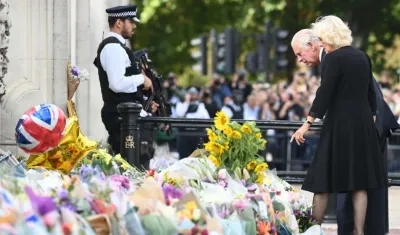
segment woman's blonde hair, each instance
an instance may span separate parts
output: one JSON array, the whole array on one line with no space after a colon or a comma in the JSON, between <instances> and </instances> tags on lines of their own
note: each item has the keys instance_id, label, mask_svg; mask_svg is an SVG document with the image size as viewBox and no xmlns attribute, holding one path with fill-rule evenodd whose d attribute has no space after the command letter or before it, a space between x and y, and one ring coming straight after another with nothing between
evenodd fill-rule
<instances>
[{"instance_id":1,"label":"woman's blonde hair","mask_svg":"<svg viewBox=\"0 0 400 235\"><path fill-rule=\"evenodd\" d=\"M353 40L351 31L347 24L338 17L333 15L326 16L317 18L316 22L311 24L311 29L315 35L321 39L321 41L335 48L336 49L345 46L350 46Z\"/></svg>"}]
</instances>

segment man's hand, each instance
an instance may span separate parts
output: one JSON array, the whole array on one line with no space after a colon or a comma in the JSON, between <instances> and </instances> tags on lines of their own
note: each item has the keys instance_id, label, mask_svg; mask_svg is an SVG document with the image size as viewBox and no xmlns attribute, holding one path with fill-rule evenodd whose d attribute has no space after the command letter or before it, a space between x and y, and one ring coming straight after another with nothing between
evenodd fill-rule
<instances>
[{"instance_id":1,"label":"man's hand","mask_svg":"<svg viewBox=\"0 0 400 235\"><path fill-rule=\"evenodd\" d=\"M374 124L376 121L376 115L373 116Z\"/></svg>"},{"instance_id":2,"label":"man's hand","mask_svg":"<svg viewBox=\"0 0 400 235\"><path fill-rule=\"evenodd\" d=\"M190 94L186 94L185 97L185 102L190 103L191 101L191 95Z\"/></svg>"},{"instance_id":3,"label":"man's hand","mask_svg":"<svg viewBox=\"0 0 400 235\"><path fill-rule=\"evenodd\" d=\"M152 102L152 106L151 107L152 113L155 113L157 110L159 106L159 104L158 104L153 101Z\"/></svg>"},{"instance_id":4,"label":"man's hand","mask_svg":"<svg viewBox=\"0 0 400 235\"><path fill-rule=\"evenodd\" d=\"M144 81L143 86L144 84L144 90L151 90L153 93L153 87L151 79L149 78L145 75L143 75L144 77Z\"/></svg>"}]
</instances>

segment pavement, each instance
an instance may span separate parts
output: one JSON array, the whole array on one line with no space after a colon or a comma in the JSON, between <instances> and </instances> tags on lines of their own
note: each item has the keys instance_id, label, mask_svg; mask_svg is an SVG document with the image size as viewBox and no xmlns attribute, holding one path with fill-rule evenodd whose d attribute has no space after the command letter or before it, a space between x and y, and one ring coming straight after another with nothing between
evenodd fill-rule
<instances>
[{"instance_id":1,"label":"pavement","mask_svg":"<svg viewBox=\"0 0 400 235\"><path fill-rule=\"evenodd\" d=\"M389 188L389 227L390 229L389 234L392 235L400 235L400 187L396 187L394 186ZM335 224L323 224L322 226L326 234L327 235L332 235L337 234L337 225ZM307 198L310 204L312 204L312 198L313 194L305 191L302 191ZM293 187L300 188L298 184Z\"/></svg>"}]
</instances>

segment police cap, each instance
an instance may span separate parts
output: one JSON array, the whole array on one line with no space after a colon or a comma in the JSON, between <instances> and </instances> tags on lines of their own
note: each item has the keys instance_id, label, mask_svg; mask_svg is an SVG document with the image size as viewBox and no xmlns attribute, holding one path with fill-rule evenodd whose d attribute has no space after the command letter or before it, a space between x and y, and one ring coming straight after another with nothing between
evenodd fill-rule
<instances>
[{"instance_id":1,"label":"police cap","mask_svg":"<svg viewBox=\"0 0 400 235\"><path fill-rule=\"evenodd\" d=\"M137 18L137 9L138 9L136 5L128 5L126 6L118 6L106 9L106 13L108 14L108 17L114 18L132 18L134 21L139 22L141 21Z\"/></svg>"}]
</instances>

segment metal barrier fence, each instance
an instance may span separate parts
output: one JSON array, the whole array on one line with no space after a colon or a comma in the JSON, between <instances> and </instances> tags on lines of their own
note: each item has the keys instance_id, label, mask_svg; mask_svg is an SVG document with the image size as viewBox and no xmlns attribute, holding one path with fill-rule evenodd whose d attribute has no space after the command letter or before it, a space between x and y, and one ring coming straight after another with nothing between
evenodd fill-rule
<instances>
[{"instance_id":1,"label":"metal barrier fence","mask_svg":"<svg viewBox=\"0 0 400 235\"><path fill-rule=\"evenodd\" d=\"M164 124L169 124L174 127L179 128L183 128L187 127L194 128L207 128L213 125L213 119L207 119L168 118L158 117L147 117L143 118L139 117L142 106L134 103L125 103L118 106L118 108L122 118L121 127L121 155L130 163L139 166L140 147L140 134L139 125L143 123ZM260 130L274 129L275 130L286 130L290 131L297 130L304 122L280 121L255 121ZM294 184L302 184L306 173L305 171L290 171L290 166L288 171L278 171L278 176L289 183ZM389 186L400 186L400 173L388 174L389 180ZM335 221L335 203L331 203L328 209L326 220ZM321 129L323 123L315 123L310 127L310 131L317 131ZM386 189L386 215L387 228L388 226L388 193ZM246 120L233 120L243 124ZM387 162L387 156L385 153L383 161ZM286 165L292 160L286 159ZM290 152L291 148L289 146L286 151ZM335 202L335 197L331 197L331 199ZM385 170L387 173L387 168L385 164Z\"/></svg>"}]
</instances>

